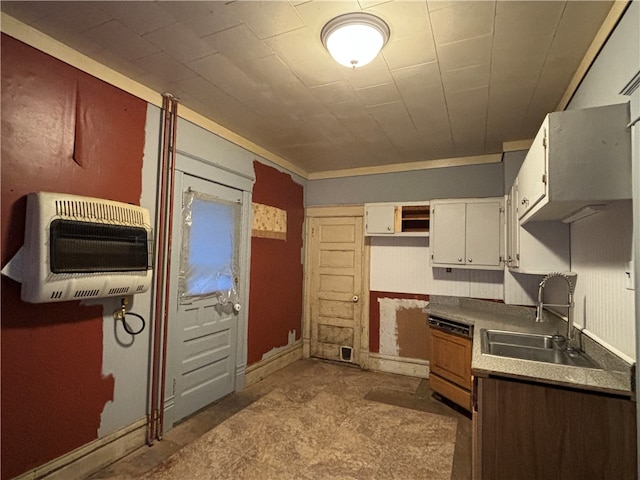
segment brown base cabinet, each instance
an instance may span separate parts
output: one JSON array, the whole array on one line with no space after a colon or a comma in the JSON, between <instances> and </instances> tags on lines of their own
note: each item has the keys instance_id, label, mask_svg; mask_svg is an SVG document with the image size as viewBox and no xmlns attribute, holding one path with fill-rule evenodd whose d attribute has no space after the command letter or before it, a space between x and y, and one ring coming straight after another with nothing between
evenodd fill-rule
<instances>
[{"instance_id":1,"label":"brown base cabinet","mask_svg":"<svg viewBox=\"0 0 640 480\"><path fill-rule=\"evenodd\" d=\"M508 379L491 378L476 378L476 400L473 413L474 443L474 480L535 479L591 480L600 479L636 479L636 404L628 398Z\"/></svg>"},{"instance_id":2,"label":"brown base cabinet","mask_svg":"<svg viewBox=\"0 0 640 480\"><path fill-rule=\"evenodd\" d=\"M471 366L472 344L471 338L444 332L438 329L430 328L430 366L429 385L432 390L466 409L471 411L471 391L472 383Z\"/></svg>"}]
</instances>

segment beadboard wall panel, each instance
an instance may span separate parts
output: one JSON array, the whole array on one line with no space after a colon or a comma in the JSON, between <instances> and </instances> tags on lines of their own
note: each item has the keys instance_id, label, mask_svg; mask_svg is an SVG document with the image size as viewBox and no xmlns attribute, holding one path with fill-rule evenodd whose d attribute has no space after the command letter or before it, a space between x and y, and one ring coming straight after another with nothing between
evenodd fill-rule
<instances>
[{"instance_id":1,"label":"beadboard wall panel","mask_svg":"<svg viewBox=\"0 0 640 480\"><path fill-rule=\"evenodd\" d=\"M503 272L477 270L434 268L430 266L429 239L424 237L369 237L371 243L370 258L370 290L405 293L470 297L503 300Z\"/></svg>"},{"instance_id":2,"label":"beadboard wall panel","mask_svg":"<svg viewBox=\"0 0 640 480\"><path fill-rule=\"evenodd\" d=\"M635 316L634 291L626 288L626 275L632 255L632 244L633 230L631 201L620 201L609 204L603 212L573 223L571 232L572 269L577 275L574 317L576 323L584 327L599 339L630 357L635 358Z\"/></svg>"},{"instance_id":3,"label":"beadboard wall panel","mask_svg":"<svg viewBox=\"0 0 640 480\"><path fill-rule=\"evenodd\" d=\"M429 294L428 289L430 271L429 260L428 237L369 237L371 241L370 258L370 290L378 291L424 294Z\"/></svg>"}]
</instances>

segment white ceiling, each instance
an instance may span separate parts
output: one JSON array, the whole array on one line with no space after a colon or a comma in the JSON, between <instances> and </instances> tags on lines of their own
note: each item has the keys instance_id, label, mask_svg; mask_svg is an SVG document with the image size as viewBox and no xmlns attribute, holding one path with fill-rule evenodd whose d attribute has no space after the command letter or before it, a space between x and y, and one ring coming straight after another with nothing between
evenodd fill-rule
<instances>
[{"instance_id":1,"label":"white ceiling","mask_svg":"<svg viewBox=\"0 0 640 480\"><path fill-rule=\"evenodd\" d=\"M572 77L614 2L610 1L395 1L375 0L313 1L137 1L1 2L0 10L158 92L169 92L179 97L182 104L283 158L307 174L502 152L503 142L533 138L545 114L555 110ZM336 64L320 43L320 32L326 21L350 11L367 11L384 19L391 29L391 39L375 61L355 71Z\"/></svg>"}]
</instances>

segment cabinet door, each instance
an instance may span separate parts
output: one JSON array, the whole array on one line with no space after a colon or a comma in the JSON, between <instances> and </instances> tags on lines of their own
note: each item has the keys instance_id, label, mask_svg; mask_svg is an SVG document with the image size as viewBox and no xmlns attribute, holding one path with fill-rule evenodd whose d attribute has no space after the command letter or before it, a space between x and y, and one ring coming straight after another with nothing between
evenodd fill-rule
<instances>
[{"instance_id":1,"label":"cabinet door","mask_svg":"<svg viewBox=\"0 0 640 480\"><path fill-rule=\"evenodd\" d=\"M369 235L392 234L394 233L395 216L395 205L365 205L365 211L366 221L365 234Z\"/></svg>"},{"instance_id":2,"label":"cabinet door","mask_svg":"<svg viewBox=\"0 0 640 480\"><path fill-rule=\"evenodd\" d=\"M492 201L490 202L470 203L466 205L466 264L480 266L500 266L501 254L500 250L501 242L501 201Z\"/></svg>"},{"instance_id":3,"label":"cabinet door","mask_svg":"<svg viewBox=\"0 0 640 480\"><path fill-rule=\"evenodd\" d=\"M548 116L535 138L533 143L518 174L519 206L519 218L522 219L525 214L542 200L547 194L546 184L547 172L547 146Z\"/></svg>"},{"instance_id":4,"label":"cabinet door","mask_svg":"<svg viewBox=\"0 0 640 480\"><path fill-rule=\"evenodd\" d=\"M519 264L519 232L518 205L518 189L517 177L516 180L511 188L507 201L506 215L507 249L507 265L511 268L517 268Z\"/></svg>"},{"instance_id":5,"label":"cabinet door","mask_svg":"<svg viewBox=\"0 0 640 480\"><path fill-rule=\"evenodd\" d=\"M432 264L465 264L466 203L445 203L433 205L433 223L431 235Z\"/></svg>"},{"instance_id":6,"label":"cabinet door","mask_svg":"<svg viewBox=\"0 0 640 480\"><path fill-rule=\"evenodd\" d=\"M430 371L435 374L452 382L468 391L471 390L471 362L472 342L470 338L462 337L457 335L446 333L436 329L430 329L431 339L430 366Z\"/></svg>"}]
</instances>

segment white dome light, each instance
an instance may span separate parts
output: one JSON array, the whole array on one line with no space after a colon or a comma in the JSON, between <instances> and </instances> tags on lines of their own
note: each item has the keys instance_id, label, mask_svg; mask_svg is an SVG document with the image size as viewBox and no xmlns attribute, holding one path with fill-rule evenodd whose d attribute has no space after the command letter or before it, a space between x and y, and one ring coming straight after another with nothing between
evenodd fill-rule
<instances>
[{"instance_id":1,"label":"white dome light","mask_svg":"<svg viewBox=\"0 0 640 480\"><path fill-rule=\"evenodd\" d=\"M386 23L374 15L359 12L339 16L327 23L321 33L322 43L337 62L347 67L361 67L372 61L378 54L389 38L389 28Z\"/></svg>"}]
</instances>

